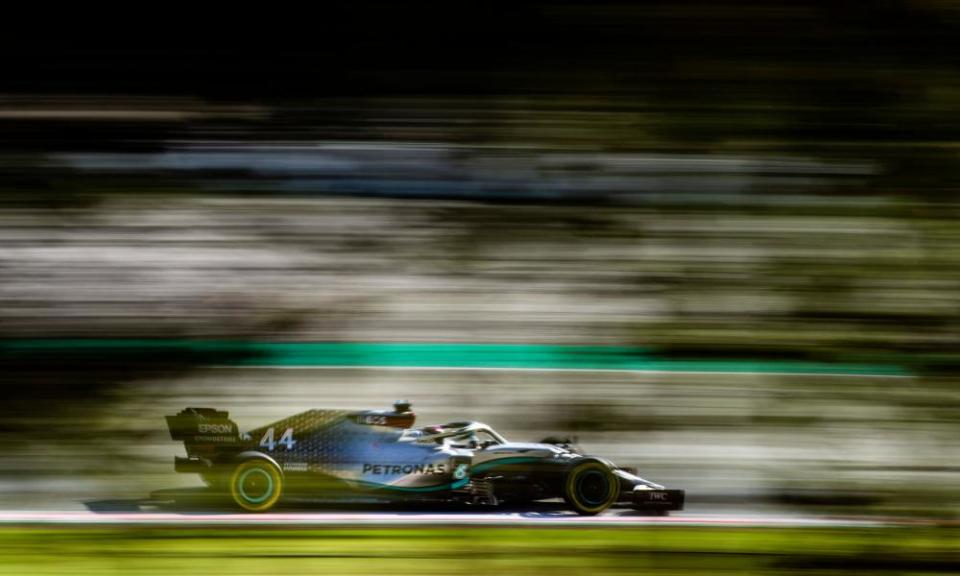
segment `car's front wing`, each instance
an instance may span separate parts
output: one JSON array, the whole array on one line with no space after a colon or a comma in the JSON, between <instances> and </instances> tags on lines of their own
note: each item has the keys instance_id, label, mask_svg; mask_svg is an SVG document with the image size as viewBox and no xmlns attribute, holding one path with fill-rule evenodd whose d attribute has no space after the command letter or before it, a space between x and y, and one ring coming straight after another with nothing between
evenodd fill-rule
<instances>
[{"instance_id":1,"label":"car's front wing","mask_svg":"<svg viewBox=\"0 0 960 576\"><path fill-rule=\"evenodd\" d=\"M640 486L636 486L629 496L626 503L635 509L654 511L668 511L683 510L685 499L685 490L657 489L651 489Z\"/></svg>"}]
</instances>

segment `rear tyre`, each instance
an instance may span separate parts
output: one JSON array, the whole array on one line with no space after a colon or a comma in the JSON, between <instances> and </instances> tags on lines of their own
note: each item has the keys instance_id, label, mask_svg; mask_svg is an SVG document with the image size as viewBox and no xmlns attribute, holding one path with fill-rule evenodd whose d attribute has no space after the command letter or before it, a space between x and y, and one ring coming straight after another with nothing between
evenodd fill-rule
<instances>
[{"instance_id":1,"label":"rear tyre","mask_svg":"<svg viewBox=\"0 0 960 576\"><path fill-rule=\"evenodd\" d=\"M282 477L278 469L268 461L257 459L242 461L234 470L230 477L229 485L231 497L236 504L245 510L253 512L263 512L268 510L276 504L282 493Z\"/></svg>"},{"instance_id":2,"label":"rear tyre","mask_svg":"<svg viewBox=\"0 0 960 576\"><path fill-rule=\"evenodd\" d=\"M564 499L569 506L579 514L584 515L596 515L607 509L616 501L619 494L619 481L610 466L598 460L589 460L575 465L568 473L564 485Z\"/></svg>"}]
</instances>

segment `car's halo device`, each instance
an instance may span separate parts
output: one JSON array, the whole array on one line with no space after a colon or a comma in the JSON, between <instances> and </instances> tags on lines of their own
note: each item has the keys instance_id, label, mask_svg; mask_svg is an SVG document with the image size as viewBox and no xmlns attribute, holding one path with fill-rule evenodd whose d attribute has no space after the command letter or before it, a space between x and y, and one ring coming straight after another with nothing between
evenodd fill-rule
<instances>
[{"instance_id":1,"label":"car's halo device","mask_svg":"<svg viewBox=\"0 0 960 576\"><path fill-rule=\"evenodd\" d=\"M187 456L174 458L177 472L197 473L214 492L224 495L245 511L258 512L269 510L286 495L323 500L404 501L412 500L483 505L522 504L539 500L562 499L571 509L582 515L594 515L618 504L659 514L683 508L684 491L670 490L637 476L633 468L621 467L604 458L586 455L567 438L549 438L541 443L512 443L484 423L467 421L414 428L415 416L408 401L397 401L393 410L344 411L338 410L308 410L241 434L227 412L209 408L187 408L167 419L171 437L185 444Z\"/></svg>"}]
</instances>

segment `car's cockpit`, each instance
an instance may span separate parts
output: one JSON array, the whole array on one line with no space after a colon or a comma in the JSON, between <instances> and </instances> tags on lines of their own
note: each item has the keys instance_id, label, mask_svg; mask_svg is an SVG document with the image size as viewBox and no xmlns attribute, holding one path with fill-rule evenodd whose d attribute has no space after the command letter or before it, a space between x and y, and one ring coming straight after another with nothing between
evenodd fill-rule
<instances>
[{"instance_id":1,"label":"car's cockpit","mask_svg":"<svg viewBox=\"0 0 960 576\"><path fill-rule=\"evenodd\" d=\"M469 449L483 449L491 446L498 445L508 442L505 438L485 424L478 422L454 422L446 424L424 427L406 430L401 439L421 443L436 443L450 448Z\"/></svg>"}]
</instances>

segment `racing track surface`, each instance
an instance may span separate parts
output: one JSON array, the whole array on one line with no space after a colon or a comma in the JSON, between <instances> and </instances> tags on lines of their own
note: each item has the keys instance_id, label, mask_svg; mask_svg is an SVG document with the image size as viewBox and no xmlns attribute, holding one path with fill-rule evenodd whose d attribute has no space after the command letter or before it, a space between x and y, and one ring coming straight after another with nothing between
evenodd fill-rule
<instances>
[{"instance_id":1,"label":"racing track surface","mask_svg":"<svg viewBox=\"0 0 960 576\"><path fill-rule=\"evenodd\" d=\"M658 516L625 508L612 508L599 516L579 516L559 502L538 502L519 509L470 509L462 506L452 509L437 505L411 507L364 503L338 504L293 500L268 513L240 513L231 507L215 504L199 490L167 490L155 492L150 498L139 500L108 500L85 503L86 510L0 510L0 524L83 525L114 525L342 527L474 525L480 526L679 526L778 527L878 527L889 526L960 525L959 521L939 522L913 518L820 516L800 513L777 507L754 506L745 513L732 506L695 505L689 510Z\"/></svg>"},{"instance_id":2,"label":"racing track surface","mask_svg":"<svg viewBox=\"0 0 960 576\"><path fill-rule=\"evenodd\" d=\"M229 509L217 509L189 499L172 504L180 498L169 493L158 498L86 501L90 498L132 497L158 478L137 482L101 475L84 490L77 489L78 483L46 485L35 476L7 480L0 498L0 525L57 525L282 526L286 527L460 525L519 526L605 526L858 527L943 525L960 526L960 522L868 516L824 516L746 501L736 505L689 505L687 510L664 517L647 516L632 510L616 509L595 517L580 517L557 504L543 503L526 510L412 510L373 508L351 508L293 504L265 514L239 514ZM155 391L143 390L133 405L122 407L121 413L143 414L148 405L151 417L192 402L226 404L241 414L238 420L256 422L296 411L303 403L304 392L334 381L338 395L326 394L324 400L341 407L359 403L358 397L398 398L413 390L416 398L442 398L445 403L425 403L426 420L439 418L463 399L449 396L450 382L477 378L482 372L485 386L509 388L516 384L518 368L494 369L458 368L427 369L407 367L375 367L287 367L283 371L273 367L216 367L179 382L162 382ZM552 394L562 384L562 398L573 401L585 380L627 390L644 390L643 385L671 378L679 385L687 384L684 374L625 370L598 371L523 369L525 389ZM162 437L153 451L164 481L174 473L168 471L170 456L182 448ZM681 462L667 471L687 481L681 483L695 494L698 487ZM230 403L218 398L223 381L228 381L235 395ZM491 418L506 408L493 403L477 416ZM272 371L269 396L259 384ZM73 462L73 452L59 455L66 462ZM737 378L736 385L763 383ZM697 459L696 452L670 450ZM260 416L262 406L269 406L273 413ZM54 454L44 461L58 462ZM499 417L509 422L507 413ZM607 448L624 449L619 444ZM523 429L517 435L532 433Z\"/></svg>"},{"instance_id":3,"label":"racing track surface","mask_svg":"<svg viewBox=\"0 0 960 576\"><path fill-rule=\"evenodd\" d=\"M573 514L545 515L535 513L437 513L327 512L244 514L231 513L111 512L107 513L40 511L1 511L0 524L132 525L255 526L317 527L334 526L410 526L466 525L517 526L688 526L769 527L861 527L949 525L960 526L960 522L938 522L901 518L860 518L717 514L681 514L665 517L612 514L590 517L581 517Z\"/></svg>"}]
</instances>

